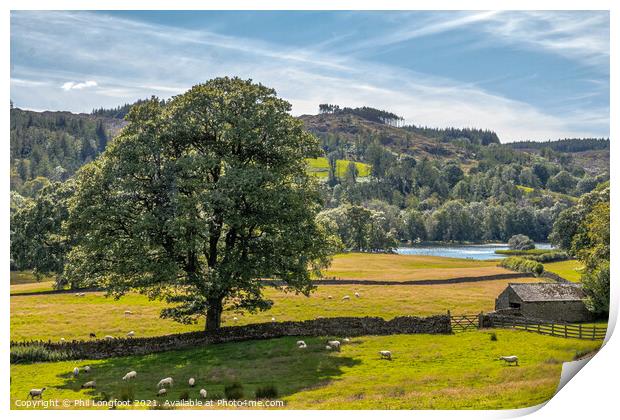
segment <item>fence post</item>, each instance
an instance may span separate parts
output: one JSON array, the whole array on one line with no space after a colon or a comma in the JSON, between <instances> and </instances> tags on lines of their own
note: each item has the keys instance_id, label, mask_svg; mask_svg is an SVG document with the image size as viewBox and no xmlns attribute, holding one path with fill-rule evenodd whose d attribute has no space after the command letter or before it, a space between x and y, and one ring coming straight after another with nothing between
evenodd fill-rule
<instances>
[{"instance_id":1,"label":"fence post","mask_svg":"<svg viewBox=\"0 0 620 420\"><path fill-rule=\"evenodd\" d=\"M592 339L595 339L596 329L596 324L593 325L592 334Z\"/></svg>"},{"instance_id":2,"label":"fence post","mask_svg":"<svg viewBox=\"0 0 620 420\"><path fill-rule=\"evenodd\" d=\"M579 324L579 337L581 340L582 336L582 324Z\"/></svg>"},{"instance_id":3,"label":"fence post","mask_svg":"<svg viewBox=\"0 0 620 420\"><path fill-rule=\"evenodd\" d=\"M564 327L564 337L567 338L567 325L565 322Z\"/></svg>"},{"instance_id":4,"label":"fence post","mask_svg":"<svg viewBox=\"0 0 620 420\"><path fill-rule=\"evenodd\" d=\"M555 334L555 323L551 323L551 335L554 336Z\"/></svg>"}]
</instances>

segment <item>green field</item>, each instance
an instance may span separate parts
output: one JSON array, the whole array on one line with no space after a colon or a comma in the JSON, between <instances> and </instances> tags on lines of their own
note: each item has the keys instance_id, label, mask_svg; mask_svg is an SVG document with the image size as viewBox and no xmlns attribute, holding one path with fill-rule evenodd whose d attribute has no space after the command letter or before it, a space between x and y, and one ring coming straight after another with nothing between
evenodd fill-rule
<instances>
[{"instance_id":1,"label":"green field","mask_svg":"<svg viewBox=\"0 0 620 420\"><path fill-rule=\"evenodd\" d=\"M329 168L328 158L322 157L320 158L311 158L307 160L309 166L308 171L315 176L322 178L326 178L328 176ZM351 161L347 160L337 160L336 165L336 175L340 178L344 177L348 166ZM359 162L354 162L358 170L358 177L369 177L371 166L367 164Z\"/></svg>"},{"instance_id":2,"label":"green field","mask_svg":"<svg viewBox=\"0 0 620 420\"><path fill-rule=\"evenodd\" d=\"M573 202L575 202L579 199L570 195L556 192L545 189L535 189L531 187L520 185L515 186L527 194L530 194L536 192L550 195L556 198L561 199L567 200Z\"/></svg>"},{"instance_id":3,"label":"green field","mask_svg":"<svg viewBox=\"0 0 620 420\"><path fill-rule=\"evenodd\" d=\"M565 261L556 262L550 263L545 263L544 266L545 270L556 274L572 282L581 282L581 272L583 269L583 265L580 261L574 260L567 260Z\"/></svg>"},{"instance_id":4,"label":"green field","mask_svg":"<svg viewBox=\"0 0 620 420\"><path fill-rule=\"evenodd\" d=\"M225 384L237 381L243 384L246 398L253 398L256 387L274 385L289 409L502 409L526 407L544 402L552 396L558 384L562 362L572 360L576 355L595 350L601 345L597 342L548 337L531 333L496 329L497 341L490 340L488 331L469 332L456 335L404 335L359 337L343 347L341 353L326 352L323 338L304 338L309 348L301 350L295 347L296 337L208 346L204 348L155 354L139 357L114 358L103 361L75 361L11 366L11 405L15 408L15 399L25 399L30 388L46 386L45 399L89 399L104 393L112 398L155 399L156 385L160 378L171 376L176 381L166 398L176 401L185 391L195 400L201 387L206 389L210 398L222 398ZM497 360L498 355L517 354L520 360L519 367L510 367ZM71 376L72 367L90 365L93 371L76 379ZM137 379L128 386L120 378L131 369L138 372ZM97 390L81 390L79 385L90 380L97 380ZM393 354L393 361L380 360L378 350L389 349ZM197 378L196 388L190 388L186 385L189 377Z\"/></svg>"}]
</instances>

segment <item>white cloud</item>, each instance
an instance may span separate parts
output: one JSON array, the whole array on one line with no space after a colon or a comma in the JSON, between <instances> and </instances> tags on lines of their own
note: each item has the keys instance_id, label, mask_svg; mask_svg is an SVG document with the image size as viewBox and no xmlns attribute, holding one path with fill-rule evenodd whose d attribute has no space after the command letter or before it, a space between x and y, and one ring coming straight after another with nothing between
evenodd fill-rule
<instances>
[{"instance_id":1,"label":"white cloud","mask_svg":"<svg viewBox=\"0 0 620 420\"><path fill-rule=\"evenodd\" d=\"M65 82L61 87L62 89L66 91L75 90L80 90L84 89L98 86L98 83L96 81L88 80L90 81L78 82L69 81L71 82Z\"/></svg>"}]
</instances>

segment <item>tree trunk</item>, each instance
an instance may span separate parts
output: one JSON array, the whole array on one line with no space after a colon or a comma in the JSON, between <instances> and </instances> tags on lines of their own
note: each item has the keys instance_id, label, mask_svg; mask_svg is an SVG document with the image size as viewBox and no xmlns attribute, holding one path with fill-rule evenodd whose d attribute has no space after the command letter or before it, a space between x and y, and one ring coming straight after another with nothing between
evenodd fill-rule
<instances>
[{"instance_id":1,"label":"tree trunk","mask_svg":"<svg viewBox=\"0 0 620 420\"><path fill-rule=\"evenodd\" d=\"M209 301L206 318L205 331L213 331L219 329L221 325L221 317L223 309L222 299L214 299Z\"/></svg>"}]
</instances>

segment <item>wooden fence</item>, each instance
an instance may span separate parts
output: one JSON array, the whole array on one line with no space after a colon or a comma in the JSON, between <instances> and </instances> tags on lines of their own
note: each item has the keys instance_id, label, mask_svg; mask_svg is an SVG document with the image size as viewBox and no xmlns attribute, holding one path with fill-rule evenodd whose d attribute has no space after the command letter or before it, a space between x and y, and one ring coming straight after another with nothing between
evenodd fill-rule
<instances>
[{"instance_id":1,"label":"wooden fence","mask_svg":"<svg viewBox=\"0 0 620 420\"><path fill-rule=\"evenodd\" d=\"M491 326L501 328L509 328L553 336L567 338L572 338L596 340L601 340L605 338L606 332L606 327L598 326L595 324L585 326L581 324L575 324L556 322L541 321L516 317L510 318L505 318L491 318Z\"/></svg>"}]
</instances>

